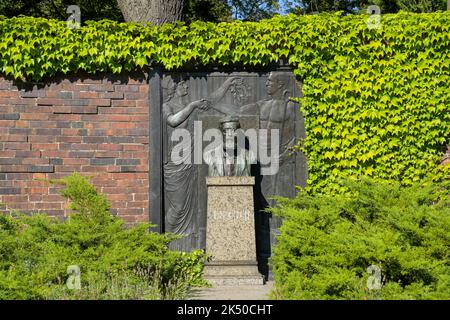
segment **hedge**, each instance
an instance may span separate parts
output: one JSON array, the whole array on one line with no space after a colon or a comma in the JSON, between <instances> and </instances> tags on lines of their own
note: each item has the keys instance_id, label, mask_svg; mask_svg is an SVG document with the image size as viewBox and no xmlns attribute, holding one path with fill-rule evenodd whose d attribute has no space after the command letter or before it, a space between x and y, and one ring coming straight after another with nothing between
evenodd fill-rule
<instances>
[{"instance_id":1,"label":"hedge","mask_svg":"<svg viewBox=\"0 0 450 320\"><path fill-rule=\"evenodd\" d=\"M314 192L339 191L343 188L339 182L341 176L368 176L399 181L407 186L431 174L437 179L446 178L448 170L436 165L449 139L450 121L450 13L411 14L402 13L382 16L380 29L368 29L366 15L323 14L308 16L289 15L256 22L207 23L198 21L188 25L180 23L158 27L109 21L87 22L80 29L69 29L64 22L38 18L20 17L0 20L0 67L4 75L26 81L38 81L55 75L80 71L91 73L111 72L116 73L145 69L152 64L175 70L186 64L207 65L213 63L219 65L267 66L280 60L288 61L296 74L304 80L304 96L301 100L301 109L306 119L307 139L300 144L308 158L309 176L309 190Z\"/></svg>"},{"instance_id":2,"label":"hedge","mask_svg":"<svg viewBox=\"0 0 450 320\"><path fill-rule=\"evenodd\" d=\"M324 195L310 195L303 191L294 199L280 199L280 206L271 211L284 218L272 260L274 271L276 288L272 297L280 299L443 299L450 298L450 213L449 182L434 183L426 182L415 183L408 187L401 187L399 183L381 182L366 178L359 181L346 181L350 194ZM375 269L379 270L380 274L373 274Z\"/></svg>"},{"instance_id":3,"label":"hedge","mask_svg":"<svg viewBox=\"0 0 450 320\"><path fill-rule=\"evenodd\" d=\"M70 208L74 211L63 221L41 214L27 215L16 213L10 216L0 214L0 300L9 299L143 299L185 299L188 295L190 286L201 286L207 284L202 278L203 266L206 258L202 249L187 253L169 250L168 244L179 236L149 232L150 224L140 224L126 229L123 219L110 214L110 202L84 177L78 174L73 174L62 179L51 182L55 184L63 184L61 194L70 201ZM66 285L70 277L68 266L78 266L80 273L80 288L71 288Z\"/></svg>"}]
</instances>

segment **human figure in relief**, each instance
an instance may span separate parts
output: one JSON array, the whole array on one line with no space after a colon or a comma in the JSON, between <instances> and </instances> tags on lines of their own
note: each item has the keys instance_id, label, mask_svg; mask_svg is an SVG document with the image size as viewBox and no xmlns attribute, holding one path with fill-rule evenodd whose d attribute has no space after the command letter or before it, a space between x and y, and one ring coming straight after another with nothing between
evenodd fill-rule
<instances>
[{"instance_id":1,"label":"human figure in relief","mask_svg":"<svg viewBox=\"0 0 450 320\"><path fill-rule=\"evenodd\" d=\"M163 136L164 151L163 160L164 195L165 219L165 231L175 234L185 236L171 243L170 247L177 250L188 251L195 247L195 213L197 197L197 176L196 167L192 162L194 142L190 144L190 150L183 150L182 161L173 162L171 158L172 148L178 143L171 140L172 134L176 129L187 129L193 138L193 122L196 118L192 116L194 110L205 111L222 99L226 92L237 78L233 77L228 78L220 87L207 97L189 103L188 90L188 83L182 79L177 79L171 76L166 76L162 80L164 102L162 108Z\"/></svg>"},{"instance_id":2,"label":"human figure in relief","mask_svg":"<svg viewBox=\"0 0 450 320\"><path fill-rule=\"evenodd\" d=\"M271 130L275 129L279 130L280 139L279 144L279 158L275 160L279 162L279 169L277 173L273 175L264 175L262 182L262 193L268 198L275 195L290 196L280 194L280 184L287 182L286 180L293 176L293 169L290 165L294 159L292 156L292 149L295 145L295 110L296 104L289 100L291 93L289 87L291 80L291 74L284 72L271 72L268 77L266 83L266 87L268 98L254 103L243 106L241 109L241 115L259 115L259 129L267 129L268 134L267 139L259 139L258 141L260 150L267 150L267 155L271 154ZM270 204L274 204L271 200L267 199Z\"/></svg>"}]
</instances>

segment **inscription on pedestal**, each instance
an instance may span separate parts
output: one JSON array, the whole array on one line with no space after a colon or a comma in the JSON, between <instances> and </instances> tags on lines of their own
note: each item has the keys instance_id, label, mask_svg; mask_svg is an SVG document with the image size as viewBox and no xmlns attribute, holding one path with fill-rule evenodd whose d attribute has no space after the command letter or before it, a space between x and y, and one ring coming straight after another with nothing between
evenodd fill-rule
<instances>
[{"instance_id":1,"label":"inscription on pedestal","mask_svg":"<svg viewBox=\"0 0 450 320\"><path fill-rule=\"evenodd\" d=\"M211 282L218 285L235 284L263 284L263 277L258 271L256 257L256 249L254 215L253 194L254 177L207 177L208 196L207 207L207 217L206 252L211 256L211 260L205 267L205 277Z\"/></svg>"}]
</instances>

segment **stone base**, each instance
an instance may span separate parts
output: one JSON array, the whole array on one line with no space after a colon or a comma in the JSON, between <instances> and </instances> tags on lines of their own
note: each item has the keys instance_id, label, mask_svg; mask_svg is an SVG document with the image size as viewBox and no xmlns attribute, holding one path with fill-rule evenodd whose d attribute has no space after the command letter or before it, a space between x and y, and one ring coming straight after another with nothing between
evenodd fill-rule
<instances>
[{"instance_id":1,"label":"stone base","mask_svg":"<svg viewBox=\"0 0 450 320\"><path fill-rule=\"evenodd\" d=\"M210 255L210 260L205 266L204 277L212 284L217 286L226 285L264 285L264 278L258 271L256 257L253 194L254 177L207 177L208 195L206 241L206 253Z\"/></svg>"},{"instance_id":2,"label":"stone base","mask_svg":"<svg viewBox=\"0 0 450 320\"><path fill-rule=\"evenodd\" d=\"M256 262L252 261L215 261L206 264L205 266L204 275L205 279L212 284L217 286L224 285L264 285L264 278L258 271Z\"/></svg>"},{"instance_id":3,"label":"stone base","mask_svg":"<svg viewBox=\"0 0 450 320\"><path fill-rule=\"evenodd\" d=\"M229 277L221 276L212 276L204 278L212 285L215 286L239 286L260 285L264 285L264 281L262 276L261 275L259 276L252 276L254 277L246 276L227 276Z\"/></svg>"}]
</instances>

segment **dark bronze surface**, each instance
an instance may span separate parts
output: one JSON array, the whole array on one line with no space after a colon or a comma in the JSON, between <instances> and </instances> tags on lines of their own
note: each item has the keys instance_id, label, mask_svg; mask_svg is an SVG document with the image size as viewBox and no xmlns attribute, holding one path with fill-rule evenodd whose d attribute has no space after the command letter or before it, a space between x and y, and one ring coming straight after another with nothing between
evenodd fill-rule
<instances>
[{"instance_id":1,"label":"dark bronze surface","mask_svg":"<svg viewBox=\"0 0 450 320\"><path fill-rule=\"evenodd\" d=\"M173 244L173 248L187 251L205 247L206 211L206 186L205 181L209 167L205 164L175 164L169 159L173 144L169 138L172 131L177 128L184 128L194 136L194 121L202 121L202 133L207 129L220 127L220 120L225 116L237 116L242 129L278 129L280 133L280 164L278 173L274 175L261 175L261 163L252 166L252 175L256 177L255 194L255 217L257 252L261 272L267 275L267 260L271 254L271 248L276 242L275 236L282 221L262 211L274 202L271 197L275 195L293 197L296 193L296 186L305 186L307 178L306 159L302 153L291 148L305 135L304 123L297 103L291 102L290 97L301 97L301 84L289 70L269 70L265 72L163 72L153 71L150 78L150 208L151 222L157 224L156 230L160 232L171 232L187 235L184 239ZM197 135L197 140L192 142L190 153L197 147L201 149L211 142L204 142Z\"/></svg>"}]
</instances>

